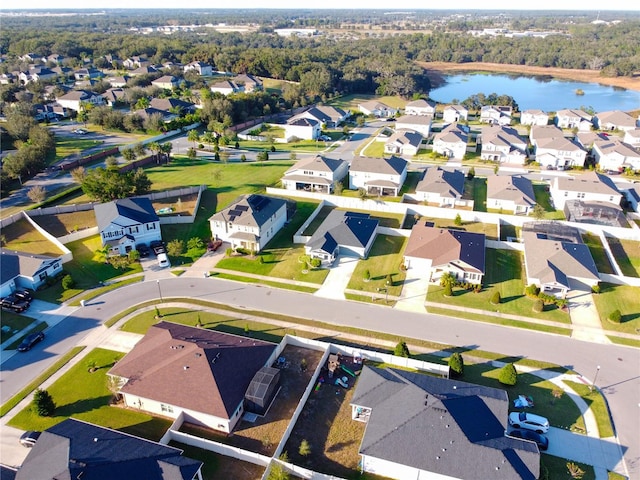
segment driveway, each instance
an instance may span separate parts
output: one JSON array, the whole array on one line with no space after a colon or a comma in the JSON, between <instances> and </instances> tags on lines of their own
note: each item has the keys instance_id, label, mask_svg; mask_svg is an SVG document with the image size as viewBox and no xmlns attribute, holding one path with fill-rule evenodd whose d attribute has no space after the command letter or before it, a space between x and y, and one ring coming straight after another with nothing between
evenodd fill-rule
<instances>
[{"instance_id":1,"label":"driveway","mask_svg":"<svg viewBox=\"0 0 640 480\"><path fill-rule=\"evenodd\" d=\"M571 289L566 297L568 302L571 321L573 327L572 338L585 341L608 344L612 342L606 336L602 328L599 315L591 293L583 290Z\"/></svg>"},{"instance_id":2,"label":"driveway","mask_svg":"<svg viewBox=\"0 0 640 480\"><path fill-rule=\"evenodd\" d=\"M339 256L336 263L330 268L329 273L321 288L316 291L314 295L319 297L335 299L345 299L344 292L355 269L359 260L358 258L345 256Z\"/></svg>"},{"instance_id":3,"label":"driveway","mask_svg":"<svg viewBox=\"0 0 640 480\"><path fill-rule=\"evenodd\" d=\"M430 263L429 266L422 266L419 268L409 268L406 272L406 276L400 299L396 304L394 308L400 310L422 313L426 312L424 304L429 285L429 279ZM425 276L424 272L427 272Z\"/></svg>"}]
</instances>

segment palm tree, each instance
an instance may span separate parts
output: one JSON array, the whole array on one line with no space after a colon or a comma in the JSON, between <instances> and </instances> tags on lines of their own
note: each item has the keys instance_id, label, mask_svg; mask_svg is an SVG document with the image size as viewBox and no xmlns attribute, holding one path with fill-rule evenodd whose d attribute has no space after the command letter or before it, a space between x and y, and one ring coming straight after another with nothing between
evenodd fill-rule
<instances>
[{"instance_id":1,"label":"palm tree","mask_svg":"<svg viewBox=\"0 0 640 480\"><path fill-rule=\"evenodd\" d=\"M198 132L194 129L193 129L189 131L188 136L188 141L190 141L194 143L194 148L196 147L196 143L199 139L199 137Z\"/></svg>"},{"instance_id":2,"label":"palm tree","mask_svg":"<svg viewBox=\"0 0 640 480\"><path fill-rule=\"evenodd\" d=\"M161 151L162 149L159 143L157 142L152 142L148 144L149 151L150 150L153 154L157 164L158 162L158 155Z\"/></svg>"},{"instance_id":3,"label":"palm tree","mask_svg":"<svg viewBox=\"0 0 640 480\"><path fill-rule=\"evenodd\" d=\"M167 142L160 145L162 153L166 155L167 164L170 160L170 156L173 146L171 142Z\"/></svg>"}]
</instances>

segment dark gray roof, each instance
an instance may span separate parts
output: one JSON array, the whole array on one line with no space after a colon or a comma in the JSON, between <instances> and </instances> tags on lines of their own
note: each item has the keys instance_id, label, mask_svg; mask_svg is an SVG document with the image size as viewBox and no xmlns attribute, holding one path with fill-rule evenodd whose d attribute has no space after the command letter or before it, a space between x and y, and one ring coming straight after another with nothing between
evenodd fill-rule
<instances>
[{"instance_id":1,"label":"dark gray roof","mask_svg":"<svg viewBox=\"0 0 640 480\"><path fill-rule=\"evenodd\" d=\"M350 212L338 210L332 210L320 226L312 236L306 245L313 250L320 249L331 252L336 248L329 248L335 244L348 247L363 248L368 244L371 238L375 233L379 222L375 219L370 218L369 214Z\"/></svg>"},{"instance_id":2,"label":"dark gray roof","mask_svg":"<svg viewBox=\"0 0 640 480\"><path fill-rule=\"evenodd\" d=\"M418 183L416 187L416 192L438 193L441 197L452 198L457 198L463 196L465 176L461 170L444 170L439 167L431 167L426 170L423 177Z\"/></svg>"},{"instance_id":3,"label":"dark gray roof","mask_svg":"<svg viewBox=\"0 0 640 480\"><path fill-rule=\"evenodd\" d=\"M92 424L69 418L43 432L27 456L22 466L17 472L16 480L61 480L65 479L100 480L116 479L121 480L193 480L203 463L180 455L183 451Z\"/></svg>"},{"instance_id":4,"label":"dark gray roof","mask_svg":"<svg viewBox=\"0 0 640 480\"><path fill-rule=\"evenodd\" d=\"M115 200L111 202L100 204L94 206L94 211L99 229L101 231L108 227L112 222L116 221L121 217L131 220L131 223L126 223L127 226L131 224L145 224L160 221L153 208L151 201L147 198L139 197L141 198L130 198Z\"/></svg>"},{"instance_id":5,"label":"dark gray roof","mask_svg":"<svg viewBox=\"0 0 640 480\"><path fill-rule=\"evenodd\" d=\"M0 285L15 278L19 275L24 275L30 277L34 277L40 272L46 269L52 262L56 261L60 257L54 257L34 254L4 249L0 249Z\"/></svg>"},{"instance_id":6,"label":"dark gray roof","mask_svg":"<svg viewBox=\"0 0 640 480\"><path fill-rule=\"evenodd\" d=\"M16 470L12 468L2 465L0 465L0 480L14 480L16 476Z\"/></svg>"},{"instance_id":7,"label":"dark gray roof","mask_svg":"<svg viewBox=\"0 0 640 480\"><path fill-rule=\"evenodd\" d=\"M534 443L505 436L509 403L506 391L467 383L434 377L414 372L365 366L359 378L351 404L372 409L361 445L359 453L369 456L454 478L511 479L537 479L539 472L539 451Z\"/></svg>"},{"instance_id":8,"label":"dark gray roof","mask_svg":"<svg viewBox=\"0 0 640 480\"><path fill-rule=\"evenodd\" d=\"M407 169L408 161L402 158L395 156L388 158L373 158L356 156L352 161L350 167L350 171L355 171L375 173L394 175L400 175Z\"/></svg>"},{"instance_id":9,"label":"dark gray roof","mask_svg":"<svg viewBox=\"0 0 640 480\"><path fill-rule=\"evenodd\" d=\"M253 194L246 196L241 196L228 207L210 217L210 220L218 221L231 222L237 225L243 225L255 227L260 227L267 221L287 203L284 199L262 195Z\"/></svg>"}]
</instances>

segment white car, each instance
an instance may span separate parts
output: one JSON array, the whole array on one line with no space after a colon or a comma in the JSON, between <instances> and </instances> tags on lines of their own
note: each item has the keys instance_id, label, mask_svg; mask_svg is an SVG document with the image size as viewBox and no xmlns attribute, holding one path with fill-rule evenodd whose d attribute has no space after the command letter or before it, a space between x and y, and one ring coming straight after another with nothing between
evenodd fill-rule
<instances>
[{"instance_id":1,"label":"white car","mask_svg":"<svg viewBox=\"0 0 640 480\"><path fill-rule=\"evenodd\" d=\"M515 428L520 428L534 431L540 434L549 432L549 423L546 418L538 415L526 412L511 412L508 419L510 425Z\"/></svg>"},{"instance_id":2,"label":"white car","mask_svg":"<svg viewBox=\"0 0 640 480\"><path fill-rule=\"evenodd\" d=\"M166 253L159 253L157 256L157 260L158 264L161 268L169 267L170 263Z\"/></svg>"}]
</instances>

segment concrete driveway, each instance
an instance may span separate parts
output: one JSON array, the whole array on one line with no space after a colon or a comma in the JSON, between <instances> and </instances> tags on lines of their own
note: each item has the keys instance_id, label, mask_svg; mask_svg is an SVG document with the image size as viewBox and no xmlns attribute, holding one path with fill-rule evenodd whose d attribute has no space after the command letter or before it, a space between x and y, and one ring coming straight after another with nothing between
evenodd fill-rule
<instances>
[{"instance_id":1,"label":"concrete driveway","mask_svg":"<svg viewBox=\"0 0 640 480\"><path fill-rule=\"evenodd\" d=\"M585 341L607 344L612 343L606 336L602 328L599 315L591 293L586 291L571 289L566 297L568 302L571 321L573 327L572 338Z\"/></svg>"},{"instance_id":2,"label":"concrete driveway","mask_svg":"<svg viewBox=\"0 0 640 480\"><path fill-rule=\"evenodd\" d=\"M328 275L321 288L316 291L313 295L325 298L338 299L345 299L344 292L357 265L359 259L354 257L340 256L330 269Z\"/></svg>"},{"instance_id":3,"label":"concrete driveway","mask_svg":"<svg viewBox=\"0 0 640 480\"><path fill-rule=\"evenodd\" d=\"M425 308L424 304L429 285L429 278L430 264L429 267L422 268L409 268L406 272L406 276L400 299L394 307L395 309L421 313L425 313Z\"/></svg>"}]
</instances>

